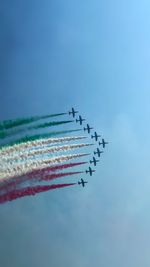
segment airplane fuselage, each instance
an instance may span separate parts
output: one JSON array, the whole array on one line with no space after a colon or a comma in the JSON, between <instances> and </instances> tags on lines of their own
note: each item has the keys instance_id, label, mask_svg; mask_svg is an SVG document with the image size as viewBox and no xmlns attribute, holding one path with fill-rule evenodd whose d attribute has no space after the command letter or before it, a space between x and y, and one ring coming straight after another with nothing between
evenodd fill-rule
<instances>
[{"instance_id":1,"label":"airplane fuselage","mask_svg":"<svg viewBox=\"0 0 150 267\"><path fill-rule=\"evenodd\" d=\"M97 147L97 151L95 152L94 150L94 155L96 155L97 154L99 158L100 156L103 152L104 151L100 151Z\"/></svg>"},{"instance_id":2,"label":"airplane fuselage","mask_svg":"<svg viewBox=\"0 0 150 267\"><path fill-rule=\"evenodd\" d=\"M100 145L104 146L102 147L105 148L105 145L109 143L107 142L105 142L103 138L101 143L100 141L99 144Z\"/></svg>"},{"instance_id":3,"label":"airplane fuselage","mask_svg":"<svg viewBox=\"0 0 150 267\"><path fill-rule=\"evenodd\" d=\"M93 162L94 166L96 166L97 162L99 162L99 160L96 160L94 156L92 161L91 159L90 161L91 165Z\"/></svg>"},{"instance_id":4,"label":"airplane fuselage","mask_svg":"<svg viewBox=\"0 0 150 267\"><path fill-rule=\"evenodd\" d=\"M81 126L82 124L82 122L86 120L81 118L83 117L79 116L79 119L75 119L77 120L75 121L80 123Z\"/></svg>"},{"instance_id":5,"label":"airplane fuselage","mask_svg":"<svg viewBox=\"0 0 150 267\"><path fill-rule=\"evenodd\" d=\"M90 132L91 131L89 130L94 129L88 125L90 124L87 124L87 128L84 128L84 131L88 130L87 131L89 134Z\"/></svg>"},{"instance_id":6,"label":"airplane fuselage","mask_svg":"<svg viewBox=\"0 0 150 267\"><path fill-rule=\"evenodd\" d=\"M87 169L86 171L86 175L87 173L91 174L89 175L92 176L92 173L96 171L94 170L92 170L90 166L88 171Z\"/></svg>"},{"instance_id":7,"label":"airplane fuselage","mask_svg":"<svg viewBox=\"0 0 150 267\"><path fill-rule=\"evenodd\" d=\"M73 114L72 115L74 118L75 116L75 114L79 112L77 111L75 111L73 107L71 111L69 111L69 115Z\"/></svg>"},{"instance_id":8,"label":"airplane fuselage","mask_svg":"<svg viewBox=\"0 0 150 267\"><path fill-rule=\"evenodd\" d=\"M101 136L99 135L97 135L96 131L93 136L92 134L91 137L91 138L95 138L96 141L99 139L97 138Z\"/></svg>"},{"instance_id":9,"label":"airplane fuselage","mask_svg":"<svg viewBox=\"0 0 150 267\"><path fill-rule=\"evenodd\" d=\"M88 184L88 182L83 180L82 178L81 181L78 181L78 184L83 186L84 187L87 182Z\"/></svg>"}]
</instances>

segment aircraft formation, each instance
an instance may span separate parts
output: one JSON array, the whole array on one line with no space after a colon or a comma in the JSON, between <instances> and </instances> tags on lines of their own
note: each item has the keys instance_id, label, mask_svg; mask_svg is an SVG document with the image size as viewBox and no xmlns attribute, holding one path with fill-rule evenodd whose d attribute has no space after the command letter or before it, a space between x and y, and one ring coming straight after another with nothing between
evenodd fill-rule
<instances>
[{"instance_id":1,"label":"aircraft formation","mask_svg":"<svg viewBox=\"0 0 150 267\"><path fill-rule=\"evenodd\" d=\"M99 139L101 136L100 134L99 136L95 130L94 134L91 134L91 130L93 130L93 127L90 127L90 126L87 122L86 127L83 128L84 132L86 132L91 135L91 139L93 139L97 142L98 142L99 147L95 148L97 149L93 152L94 155L93 157L89 162L91 166L93 164L95 167L99 161L96 157L100 158L102 153L104 153L104 151L99 148L100 147L105 148L105 147L108 143L108 141L107 143L103 137L100 142ZM79 123L81 126L85 120L80 114L76 120L76 123ZM68 112L70 116L71 114L74 119L76 117L76 113L79 113L73 108ZM90 167L86 170L85 171L86 174L92 176L93 172L95 172L96 171L89 166ZM78 183L78 184L83 186L84 187L86 183L88 183L89 182L85 181L81 178L80 182L79 180Z\"/></svg>"}]
</instances>

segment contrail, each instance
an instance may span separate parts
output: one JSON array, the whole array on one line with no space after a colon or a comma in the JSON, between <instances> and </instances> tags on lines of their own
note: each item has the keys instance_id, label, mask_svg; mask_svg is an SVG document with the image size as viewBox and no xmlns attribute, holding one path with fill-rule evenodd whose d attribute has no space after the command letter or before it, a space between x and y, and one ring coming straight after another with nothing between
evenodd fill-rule
<instances>
[{"instance_id":1,"label":"contrail","mask_svg":"<svg viewBox=\"0 0 150 267\"><path fill-rule=\"evenodd\" d=\"M14 176L20 176L29 172L36 169L48 167L51 164L62 163L63 161L67 161L73 159L89 155L90 154L84 153L80 154L64 155L61 156L55 157L53 157L49 159L31 160L22 164L13 166L13 163L11 167L10 163L9 165L2 168L2 164L1 167L2 170L0 174L0 179L9 178L13 177Z\"/></svg>"},{"instance_id":2,"label":"contrail","mask_svg":"<svg viewBox=\"0 0 150 267\"><path fill-rule=\"evenodd\" d=\"M43 148L36 150L37 149L29 150L21 150L16 154L10 154L6 156L8 157L2 157L1 159L2 165L4 161L5 164L9 164L10 159L11 160L16 161L24 160L28 160L30 156L31 157L35 157L41 155L39 156L44 156L44 154L48 154L48 155L52 153L63 151L64 152L66 151L75 149L80 148L87 147L92 145L94 144L85 143L87 144L75 144L59 146L55 146L48 148L50 147ZM14 163L16 163L15 161Z\"/></svg>"},{"instance_id":3,"label":"contrail","mask_svg":"<svg viewBox=\"0 0 150 267\"><path fill-rule=\"evenodd\" d=\"M49 122L41 124L35 126L31 126L26 128L21 128L17 129L19 128L11 129L10 131L6 130L0 131L0 139L2 139L16 134L20 134L19 133L31 130L34 130L42 128L50 127L59 125L66 124L73 122L73 120L69 120L67 121L57 121Z\"/></svg>"},{"instance_id":4,"label":"contrail","mask_svg":"<svg viewBox=\"0 0 150 267\"><path fill-rule=\"evenodd\" d=\"M26 196L34 195L38 193L44 192L50 190L57 189L69 186L75 185L77 183L65 183L67 184L62 184L46 185L40 186L28 187L20 189L16 189L10 192L8 192L2 195L0 195L0 203L4 203L5 202L14 200L18 198L20 198Z\"/></svg>"},{"instance_id":5,"label":"contrail","mask_svg":"<svg viewBox=\"0 0 150 267\"><path fill-rule=\"evenodd\" d=\"M53 138L45 138L34 141L29 141L25 143L22 143L6 147L0 149L0 157L12 153L22 150L27 149L35 148L39 147L43 147L45 145L49 145L57 143L62 143L66 142L79 140L87 138L86 136L71 136L71 137Z\"/></svg>"},{"instance_id":6,"label":"contrail","mask_svg":"<svg viewBox=\"0 0 150 267\"><path fill-rule=\"evenodd\" d=\"M34 141L42 138L47 138L63 134L71 133L74 132L83 130L81 129L75 129L77 130L72 130L60 131L52 132L44 134L34 135L30 136L26 136L15 141L10 141L6 144L0 145L0 148L6 147L12 145L23 143L30 141Z\"/></svg>"},{"instance_id":7,"label":"contrail","mask_svg":"<svg viewBox=\"0 0 150 267\"><path fill-rule=\"evenodd\" d=\"M67 113L57 113L59 114L55 114L40 116L36 116L28 118L23 118L11 120L7 120L0 122L0 130L9 129L13 128L14 127L25 125L30 123L35 122L42 119L46 119L48 118L60 116L65 114Z\"/></svg>"}]
</instances>

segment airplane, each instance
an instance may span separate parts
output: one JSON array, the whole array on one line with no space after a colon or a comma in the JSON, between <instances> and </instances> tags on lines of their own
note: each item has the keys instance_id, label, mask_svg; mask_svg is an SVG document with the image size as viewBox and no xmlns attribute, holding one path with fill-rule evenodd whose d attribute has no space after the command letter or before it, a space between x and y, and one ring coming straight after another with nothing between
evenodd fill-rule
<instances>
[{"instance_id":1,"label":"airplane","mask_svg":"<svg viewBox=\"0 0 150 267\"><path fill-rule=\"evenodd\" d=\"M91 138L95 138L96 141L99 139L97 138L101 136L99 135L95 132L94 131L94 135L91 135Z\"/></svg>"},{"instance_id":2,"label":"airplane","mask_svg":"<svg viewBox=\"0 0 150 267\"><path fill-rule=\"evenodd\" d=\"M96 171L94 170L92 170L90 166L89 168L90 169L85 171L87 175L87 173L89 173L91 177L92 175L92 173Z\"/></svg>"},{"instance_id":3,"label":"airplane","mask_svg":"<svg viewBox=\"0 0 150 267\"><path fill-rule=\"evenodd\" d=\"M109 143L104 141L106 140L102 139L102 142L99 142L99 145L103 144L102 145L104 149L105 147L105 145Z\"/></svg>"},{"instance_id":4,"label":"airplane","mask_svg":"<svg viewBox=\"0 0 150 267\"><path fill-rule=\"evenodd\" d=\"M96 155L97 153L98 157L100 157L101 153L105 153L102 151L101 152L99 148L97 148L97 151L94 151L94 155Z\"/></svg>"},{"instance_id":5,"label":"airplane","mask_svg":"<svg viewBox=\"0 0 150 267\"><path fill-rule=\"evenodd\" d=\"M88 133L90 133L90 130L93 129L93 128L88 125L90 124L87 124L87 128L84 127L84 131L86 131L87 129Z\"/></svg>"},{"instance_id":6,"label":"airplane","mask_svg":"<svg viewBox=\"0 0 150 267\"><path fill-rule=\"evenodd\" d=\"M83 117L79 116L79 119L75 119L77 120L75 121L80 123L81 126L82 124L82 122L86 120L81 118Z\"/></svg>"},{"instance_id":7,"label":"airplane","mask_svg":"<svg viewBox=\"0 0 150 267\"><path fill-rule=\"evenodd\" d=\"M73 114L72 115L74 118L75 116L75 114L79 112L77 111L75 111L73 107L70 112L69 110L69 115Z\"/></svg>"},{"instance_id":8,"label":"airplane","mask_svg":"<svg viewBox=\"0 0 150 267\"><path fill-rule=\"evenodd\" d=\"M87 183L89 182L85 181L81 178L81 181L78 181L78 184L83 186L84 187L86 182Z\"/></svg>"},{"instance_id":9,"label":"airplane","mask_svg":"<svg viewBox=\"0 0 150 267\"><path fill-rule=\"evenodd\" d=\"M90 160L91 165L93 162L94 166L96 166L97 162L98 162L100 161L95 159L97 158L93 157L93 160Z\"/></svg>"}]
</instances>

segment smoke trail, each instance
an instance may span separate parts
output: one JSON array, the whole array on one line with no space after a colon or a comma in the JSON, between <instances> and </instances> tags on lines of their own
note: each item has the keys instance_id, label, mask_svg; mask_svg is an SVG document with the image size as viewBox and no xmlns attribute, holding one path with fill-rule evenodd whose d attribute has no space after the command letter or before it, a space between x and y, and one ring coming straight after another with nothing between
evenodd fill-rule
<instances>
[{"instance_id":1,"label":"smoke trail","mask_svg":"<svg viewBox=\"0 0 150 267\"><path fill-rule=\"evenodd\" d=\"M88 137L82 136L70 136L72 137L55 138L49 138L41 139L34 141L29 141L25 143L22 143L6 147L1 148L0 151L0 156L2 156L19 151L25 149L31 149L32 147L36 148L39 147L43 147L44 145L48 145L58 143L73 141L79 140L87 138Z\"/></svg>"},{"instance_id":2,"label":"smoke trail","mask_svg":"<svg viewBox=\"0 0 150 267\"><path fill-rule=\"evenodd\" d=\"M50 173L55 173L53 172L64 170L62 169L70 168L82 165L87 163L89 162L77 162L73 163L70 163L58 165L53 166L44 168L42 169L38 169L27 173L23 176L22 176L13 177L13 179L1 179L0 182L0 190L5 190L11 187L13 187L20 183L21 182L32 179L33 178L40 177L48 175L50 175Z\"/></svg>"},{"instance_id":3,"label":"smoke trail","mask_svg":"<svg viewBox=\"0 0 150 267\"><path fill-rule=\"evenodd\" d=\"M64 155L61 156L55 157L53 157L49 159L31 160L22 164L13 166L9 165L7 167L7 165L3 168L2 164L1 166L1 170L2 170L0 174L0 179L9 178L16 176L20 176L27 173L28 172L41 168L48 167L50 164L61 163L64 161L67 161L72 159L81 157L89 155L90 154L84 153L80 154Z\"/></svg>"},{"instance_id":4,"label":"smoke trail","mask_svg":"<svg viewBox=\"0 0 150 267\"><path fill-rule=\"evenodd\" d=\"M39 180L50 180L59 178L67 176L69 176L79 174L84 172L69 172L67 173L57 173L46 175L41 176Z\"/></svg>"},{"instance_id":5,"label":"smoke trail","mask_svg":"<svg viewBox=\"0 0 150 267\"><path fill-rule=\"evenodd\" d=\"M77 166L88 163L89 162L76 162L78 163L73 163L58 165L53 166L44 168L42 169L38 169L34 171L29 172L31 173L26 173L27 176L33 178L31 177L35 177L37 176L49 174L50 172L54 172L62 170L67 168L71 168Z\"/></svg>"},{"instance_id":6,"label":"smoke trail","mask_svg":"<svg viewBox=\"0 0 150 267\"><path fill-rule=\"evenodd\" d=\"M44 192L50 190L61 188L74 185L77 183L69 183L67 184L62 184L46 185L40 186L28 187L20 189L17 189L10 192L8 192L0 196L0 203L3 203L7 201L11 201L16 199L19 198L26 196L34 195L38 193Z\"/></svg>"},{"instance_id":7,"label":"smoke trail","mask_svg":"<svg viewBox=\"0 0 150 267\"><path fill-rule=\"evenodd\" d=\"M14 129L8 132L8 130L6 130L0 131L0 139L1 139L17 134L25 131L32 130L37 130L35 129L50 127L59 125L64 124L70 123L74 121L73 120L69 120L67 121L55 121L41 124L34 126L27 127L26 129L24 128Z\"/></svg>"},{"instance_id":8,"label":"smoke trail","mask_svg":"<svg viewBox=\"0 0 150 267\"><path fill-rule=\"evenodd\" d=\"M94 144L90 144L86 143L87 144L75 144L59 146L55 146L48 148L48 147L36 150L37 149L29 150L21 150L16 154L11 154L6 156L8 157L3 157L1 158L1 162L5 164L9 164L10 159L11 160L18 161L20 162L20 160L28 160L30 156L31 157L39 156L37 155L43 156L47 154L49 155L49 154L61 151L65 152L63 151L74 150L72 149L87 147L92 145Z\"/></svg>"},{"instance_id":9,"label":"smoke trail","mask_svg":"<svg viewBox=\"0 0 150 267\"><path fill-rule=\"evenodd\" d=\"M11 141L6 144L0 145L1 148L6 147L12 145L23 143L30 141L38 140L39 139L43 138L47 138L63 134L71 133L73 132L80 131L83 129L78 129L74 130L70 130L62 131L51 132L49 133L36 135L28 136L21 138L15 141Z\"/></svg>"},{"instance_id":10,"label":"smoke trail","mask_svg":"<svg viewBox=\"0 0 150 267\"><path fill-rule=\"evenodd\" d=\"M22 176L15 177L12 179L7 180L9 181L5 181L1 183L0 184L0 190L2 193L2 190L8 191L13 189L17 187L17 186L22 184L22 183L32 179L36 181L42 181L51 180L64 177L66 176L70 176L80 174L84 172L79 171L81 172L70 172L58 173L46 174L44 173L39 176L39 177L37 176L33 177L35 176L30 177L26 175Z\"/></svg>"},{"instance_id":11,"label":"smoke trail","mask_svg":"<svg viewBox=\"0 0 150 267\"><path fill-rule=\"evenodd\" d=\"M57 113L59 114L54 114L41 116L37 116L26 118L17 119L13 120L7 120L0 122L0 130L9 129L14 128L12 127L20 126L34 122L42 119L46 119L48 118L60 116L65 114L67 113Z\"/></svg>"}]
</instances>

